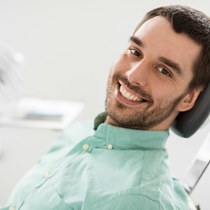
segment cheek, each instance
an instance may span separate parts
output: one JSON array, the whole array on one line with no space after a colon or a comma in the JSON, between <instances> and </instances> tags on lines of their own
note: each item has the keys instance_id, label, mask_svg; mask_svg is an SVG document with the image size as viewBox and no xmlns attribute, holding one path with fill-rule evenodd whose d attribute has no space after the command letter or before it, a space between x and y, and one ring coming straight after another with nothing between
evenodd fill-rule
<instances>
[{"instance_id":1,"label":"cheek","mask_svg":"<svg viewBox=\"0 0 210 210\"><path fill-rule=\"evenodd\" d=\"M153 85L152 91L153 89L152 94L151 92L154 102L159 104L171 101L171 99L172 101L174 97L175 99L175 95L173 91L170 91L168 87L167 88L162 86L159 86L158 88L158 84L153 83L154 87Z\"/></svg>"},{"instance_id":2,"label":"cheek","mask_svg":"<svg viewBox=\"0 0 210 210\"><path fill-rule=\"evenodd\" d=\"M166 92L166 90L158 92L159 93L155 93L157 94L153 96L153 98L155 102L155 104L161 106L165 106L170 104L174 104L180 96L176 91L169 91L169 88Z\"/></svg>"}]
</instances>

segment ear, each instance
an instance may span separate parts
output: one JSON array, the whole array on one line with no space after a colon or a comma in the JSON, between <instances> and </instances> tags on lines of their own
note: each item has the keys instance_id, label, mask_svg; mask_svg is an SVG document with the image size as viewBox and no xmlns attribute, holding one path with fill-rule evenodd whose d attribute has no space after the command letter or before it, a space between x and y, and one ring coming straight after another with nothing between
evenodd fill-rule
<instances>
[{"instance_id":1,"label":"ear","mask_svg":"<svg viewBox=\"0 0 210 210\"><path fill-rule=\"evenodd\" d=\"M185 95L182 99L177 106L177 111L182 112L190 110L194 105L200 93L203 89L204 88L198 88L194 89Z\"/></svg>"}]
</instances>

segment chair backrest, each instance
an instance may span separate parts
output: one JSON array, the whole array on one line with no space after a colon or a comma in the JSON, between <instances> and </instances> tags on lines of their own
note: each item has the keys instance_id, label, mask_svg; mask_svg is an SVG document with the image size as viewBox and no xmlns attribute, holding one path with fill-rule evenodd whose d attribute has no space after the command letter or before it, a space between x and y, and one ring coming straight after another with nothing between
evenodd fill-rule
<instances>
[{"instance_id":1,"label":"chair backrest","mask_svg":"<svg viewBox=\"0 0 210 210\"><path fill-rule=\"evenodd\" d=\"M172 128L173 131L180 136L187 138L191 136L207 121L210 121L207 119L210 114L210 102L209 98L210 92L210 81L205 88L201 93L198 98L193 108L185 112L181 112L176 118L171 128Z\"/></svg>"}]
</instances>

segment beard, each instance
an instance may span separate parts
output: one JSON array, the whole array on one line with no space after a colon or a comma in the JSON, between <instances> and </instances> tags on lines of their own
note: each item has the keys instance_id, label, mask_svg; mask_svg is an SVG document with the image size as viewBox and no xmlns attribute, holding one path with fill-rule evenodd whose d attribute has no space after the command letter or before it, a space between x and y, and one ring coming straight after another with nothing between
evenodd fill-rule
<instances>
[{"instance_id":1,"label":"beard","mask_svg":"<svg viewBox=\"0 0 210 210\"><path fill-rule=\"evenodd\" d=\"M167 100L161 101L156 105L154 107L154 101L151 95L144 90L139 86L135 86L131 84L128 80L119 74L115 74L113 77L109 76L107 86L107 91L105 105L106 112L108 115L118 126L127 128L144 130L148 130L159 124L168 118L173 112L178 104L185 95L185 93L177 97L172 101ZM143 106L134 108L128 107L116 100L114 96L114 92L118 84L119 79L131 90L138 94L147 99Z\"/></svg>"}]
</instances>

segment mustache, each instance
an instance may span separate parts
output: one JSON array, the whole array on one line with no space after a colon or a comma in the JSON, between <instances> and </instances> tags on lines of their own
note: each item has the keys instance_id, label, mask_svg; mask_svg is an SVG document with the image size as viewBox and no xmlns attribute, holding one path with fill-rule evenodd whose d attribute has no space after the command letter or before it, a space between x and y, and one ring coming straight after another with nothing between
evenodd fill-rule
<instances>
[{"instance_id":1,"label":"mustache","mask_svg":"<svg viewBox=\"0 0 210 210\"><path fill-rule=\"evenodd\" d=\"M115 74L113 77L113 81L117 82L117 84L119 80L123 82L129 89L133 91L139 95L140 95L146 100L148 101L146 102L151 102L152 104L153 100L150 94L148 93L139 86L132 85L128 80L128 79L118 74Z\"/></svg>"}]
</instances>

